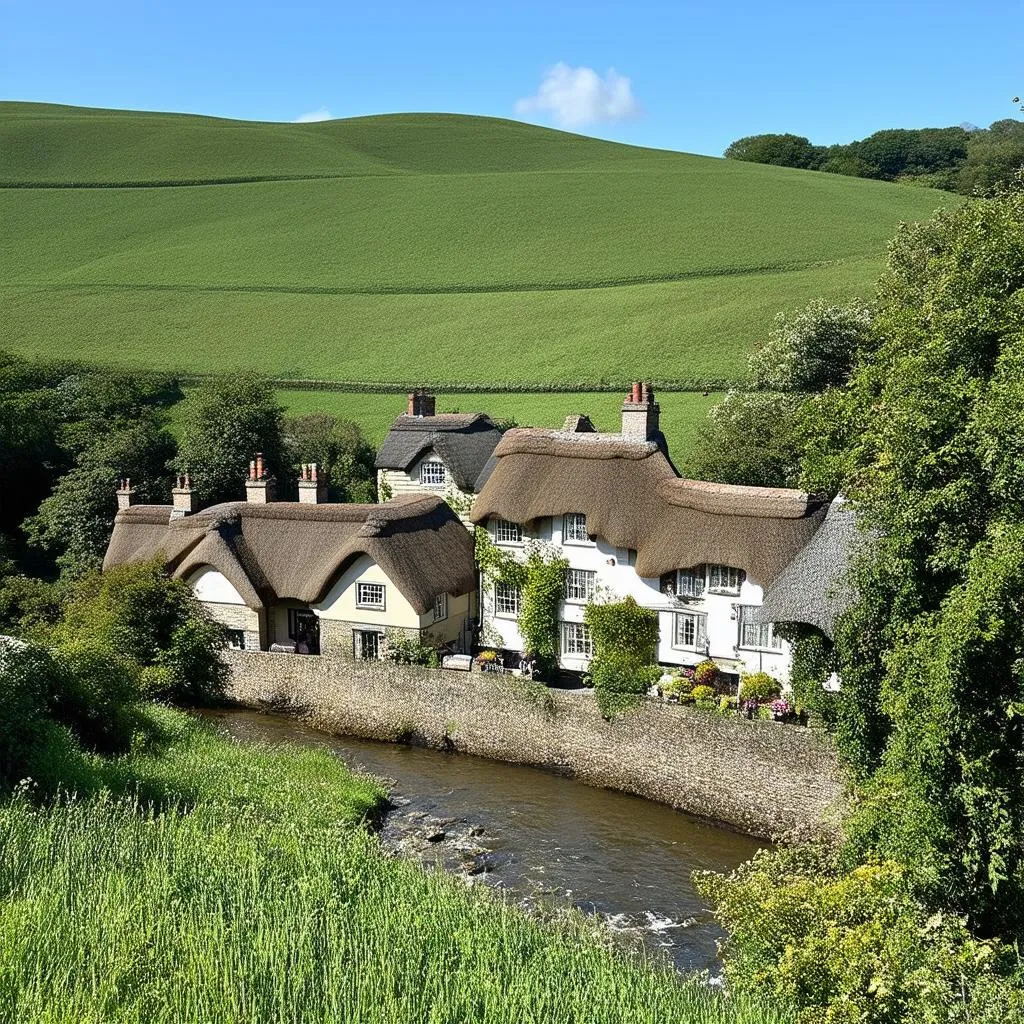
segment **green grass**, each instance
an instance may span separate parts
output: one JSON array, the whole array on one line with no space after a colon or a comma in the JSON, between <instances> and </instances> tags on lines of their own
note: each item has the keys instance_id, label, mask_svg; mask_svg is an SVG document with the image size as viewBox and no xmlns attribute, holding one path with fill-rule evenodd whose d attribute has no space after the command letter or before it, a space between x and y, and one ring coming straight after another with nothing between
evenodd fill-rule
<instances>
[{"instance_id":1,"label":"green grass","mask_svg":"<svg viewBox=\"0 0 1024 1024\"><path fill-rule=\"evenodd\" d=\"M21 798L0 805L0 1018L13 1024L101 1022L196 1024L271 1021L336 1022L652 1022L774 1024L783 1018L683 981L669 971L612 949L579 914L548 924L529 918L499 897L386 855L353 819L379 796L379 787L355 778L329 753L239 745L165 712L162 725L173 734L163 753L135 755L120 764L119 779L127 785L137 773L145 789L185 787L189 802L155 812L128 798L96 797L37 809Z\"/></svg>"},{"instance_id":2,"label":"green grass","mask_svg":"<svg viewBox=\"0 0 1024 1024\"><path fill-rule=\"evenodd\" d=\"M57 354L123 365L220 372L256 365L274 375L338 380L597 383L640 375L665 379L736 376L774 314L821 294L841 298L870 292L887 239L901 219L922 218L951 197L930 190L626 146L497 119L432 114L387 116L305 125L270 124L0 103L0 181L27 186L283 179L167 187L0 187L1 345L32 355Z\"/></svg>"}]
</instances>

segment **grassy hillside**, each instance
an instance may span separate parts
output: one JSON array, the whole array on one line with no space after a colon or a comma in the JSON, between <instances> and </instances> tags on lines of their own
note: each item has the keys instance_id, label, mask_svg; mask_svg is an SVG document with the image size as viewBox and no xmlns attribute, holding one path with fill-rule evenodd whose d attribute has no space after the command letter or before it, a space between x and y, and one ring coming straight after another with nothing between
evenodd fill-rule
<instances>
[{"instance_id":1,"label":"grassy hillside","mask_svg":"<svg viewBox=\"0 0 1024 1024\"><path fill-rule=\"evenodd\" d=\"M89 110L33 104L0 104L0 267L0 344L27 354L63 354L112 363L217 371L255 365L277 375L352 380L586 384L644 375L662 379L733 378L775 312L821 294L839 297L870 292L885 244L900 219L920 218L949 197L922 189L630 147L502 120L439 114L397 115L298 125L237 122L192 116Z\"/></svg>"}]
</instances>

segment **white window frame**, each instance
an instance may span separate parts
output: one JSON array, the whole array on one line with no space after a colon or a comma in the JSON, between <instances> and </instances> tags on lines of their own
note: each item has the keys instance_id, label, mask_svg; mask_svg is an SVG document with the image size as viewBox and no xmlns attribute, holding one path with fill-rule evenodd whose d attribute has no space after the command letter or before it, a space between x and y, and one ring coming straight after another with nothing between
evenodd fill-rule
<instances>
[{"instance_id":1,"label":"white window frame","mask_svg":"<svg viewBox=\"0 0 1024 1024\"><path fill-rule=\"evenodd\" d=\"M561 652L563 657L593 659L593 640L588 626L584 623L564 621L561 624Z\"/></svg>"},{"instance_id":2,"label":"white window frame","mask_svg":"<svg viewBox=\"0 0 1024 1024\"><path fill-rule=\"evenodd\" d=\"M596 584L596 571L568 567L565 571L565 601L572 603L586 603L593 595Z\"/></svg>"},{"instance_id":3,"label":"white window frame","mask_svg":"<svg viewBox=\"0 0 1024 1024\"><path fill-rule=\"evenodd\" d=\"M775 635L772 623L755 623L746 621L748 616L760 606L754 605L745 605L741 604L736 606L738 649L779 652L783 650L783 640ZM745 634L746 629L757 631L757 643L745 643ZM759 642L765 639L765 643Z\"/></svg>"},{"instance_id":4,"label":"white window frame","mask_svg":"<svg viewBox=\"0 0 1024 1024\"><path fill-rule=\"evenodd\" d=\"M698 598L703 597L706 591L706 566L698 566L691 569L677 569L676 574L676 589L675 593L677 597Z\"/></svg>"},{"instance_id":5,"label":"white window frame","mask_svg":"<svg viewBox=\"0 0 1024 1024\"><path fill-rule=\"evenodd\" d=\"M587 516L583 513L567 513L562 516L562 544L576 544L593 546L593 542L590 537L587 526Z\"/></svg>"},{"instance_id":6,"label":"white window frame","mask_svg":"<svg viewBox=\"0 0 1024 1024\"><path fill-rule=\"evenodd\" d=\"M357 581L356 586L356 608L381 611L386 611L386 585L382 583L363 581ZM368 593L375 595L379 588L379 601L375 596L367 598Z\"/></svg>"},{"instance_id":7,"label":"white window frame","mask_svg":"<svg viewBox=\"0 0 1024 1024\"><path fill-rule=\"evenodd\" d=\"M498 545L514 545L518 546L523 544L523 530L522 525L497 517L492 520L494 541Z\"/></svg>"},{"instance_id":8,"label":"white window frame","mask_svg":"<svg viewBox=\"0 0 1024 1024\"><path fill-rule=\"evenodd\" d=\"M427 459L420 462L419 475L419 481L422 486L445 486L447 482L447 471L444 463L437 459ZM436 475L434 472L435 468L440 470L440 479L428 479L428 475ZM432 473L426 474L425 472L429 468Z\"/></svg>"},{"instance_id":9,"label":"white window frame","mask_svg":"<svg viewBox=\"0 0 1024 1024\"><path fill-rule=\"evenodd\" d=\"M382 660L385 652L386 637L384 633L377 630L369 629L353 629L353 652L355 660L363 661L376 660ZM369 635L373 635L377 637L375 644L377 653L375 658L372 659L363 657L363 637Z\"/></svg>"},{"instance_id":10,"label":"white window frame","mask_svg":"<svg viewBox=\"0 0 1024 1024\"><path fill-rule=\"evenodd\" d=\"M433 621L436 622L446 620L448 616L448 597L447 593L442 593L435 598L433 612Z\"/></svg>"},{"instance_id":11,"label":"white window frame","mask_svg":"<svg viewBox=\"0 0 1024 1024\"><path fill-rule=\"evenodd\" d=\"M495 617L508 618L518 618L522 608L521 595L521 588L496 580L493 591L494 611ZM500 587L502 592L498 592Z\"/></svg>"},{"instance_id":12,"label":"white window frame","mask_svg":"<svg viewBox=\"0 0 1024 1024\"><path fill-rule=\"evenodd\" d=\"M702 651L707 647L707 615L702 613L685 611L673 613L672 634L672 648L677 650ZM693 620L693 642L686 642L685 639L680 639L681 625L685 620Z\"/></svg>"},{"instance_id":13,"label":"white window frame","mask_svg":"<svg viewBox=\"0 0 1024 1024\"><path fill-rule=\"evenodd\" d=\"M736 596L740 593L745 577L745 570L722 564L710 564L706 566L707 574L707 592L711 594Z\"/></svg>"}]
</instances>

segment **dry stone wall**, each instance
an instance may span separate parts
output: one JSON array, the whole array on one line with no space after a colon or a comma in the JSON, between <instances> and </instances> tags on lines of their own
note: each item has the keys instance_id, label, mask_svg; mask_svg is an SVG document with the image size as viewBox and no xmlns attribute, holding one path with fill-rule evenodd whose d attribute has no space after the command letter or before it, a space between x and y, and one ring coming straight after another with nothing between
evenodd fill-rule
<instances>
[{"instance_id":1,"label":"dry stone wall","mask_svg":"<svg viewBox=\"0 0 1024 1024\"><path fill-rule=\"evenodd\" d=\"M733 717L723 718L694 709L651 701L613 722L603 721L591 692L553 690L513 677L364 662L341 663L334 659L230 650L231 696L242 705L292 714L327 732L380 740L409 742L557 770L590 784L636 794L762 837L818 832L833 822L844 788L830 739L817 730Z\"/></svg>"}]
</instances>

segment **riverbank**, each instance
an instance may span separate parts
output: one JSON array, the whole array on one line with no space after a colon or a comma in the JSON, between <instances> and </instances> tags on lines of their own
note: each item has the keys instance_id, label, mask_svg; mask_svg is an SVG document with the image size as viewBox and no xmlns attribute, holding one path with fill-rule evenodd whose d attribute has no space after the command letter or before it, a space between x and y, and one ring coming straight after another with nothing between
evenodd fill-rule
<instances>
[{"instance_id":1,"label":"riverbank","mask_svg":"<svg viewBox=\"0 0 1024 1024\"><path fill-rule=\"evenodd\" d=\"M594 923L573 912L546 923L531 918L497 894L388 855L360 823L378 813L385 796L380 784L354 775L325 750L239 744L178 713L157 711L161 742L110 763L95 762L95 782L110 792L36 808L25 795L0 804L0 1018L14 1022L144 1021L148 1024L269 1020L400 1022L427 1021L675 1021L714 1024L775 1024L781 1018L704 988L614 948Z\"/></svg>"}]
</instances>

